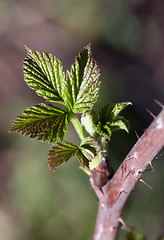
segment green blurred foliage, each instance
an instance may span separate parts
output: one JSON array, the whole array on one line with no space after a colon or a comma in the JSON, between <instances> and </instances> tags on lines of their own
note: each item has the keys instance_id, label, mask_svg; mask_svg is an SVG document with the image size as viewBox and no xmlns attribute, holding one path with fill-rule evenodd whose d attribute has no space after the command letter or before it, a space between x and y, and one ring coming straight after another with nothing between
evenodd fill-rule
<instances>
[{"instance_id":1,"label":"green blurred foliage","mask_svg":"<svg viewBox=\"0 0 164 240\"><path fill-rule=\"evenodd\" d=\"M12 190L12 195L15 211L18 211L21 218L28 226L27 230L28 234L24 239L68 239L69 234L71 239L88 239L92 234L95 218L96 199L89 186L88 178L79 168L77 161L73 160L56 170L54 174L49 171L46 160L47 156L47 152L50 147L48 144L35 141L21 139L19 143L19 154L14 172L11 181L10 186Z\"/></svg>"},{"instance_id":2,"label":"green blurred foliage","mask_svg":"<svg viewBox=\"0 0 164 240\"><path fill-rule=\"evenodd\" d=\"M160 236L157 240L164 240L164 236Z\"/></svg>"},{"instance_id":3,"label":"green blurred foliage","mask_svg":"<svg viewBox=\"0 0 164 240\"><path fill-rule=\"evenodd\" d=\"M146 240L145 236L140 232L134 229L129 230L131 231L125 232L127 233L123 235L125 236L121 239L126 240Z\"/></svg>"},{"instance_id":4,"label":"green blurred foliage","mask_svg":"<svg viewBox=\"0 0 164 240\"><path fill-rule=\"evenodd\" d=\"M106 9L108 10L104 10L102 17L101 15L100 24L100 28L102 32L103 37L106 42L108 42L115 47L116 47L125 51L127 51L125 50L131 51L135 50L137 45L138 45L142 35L142 24L140 20L132 14L127 11L128 10L122 9L117 10L115 9Z\"/></svg>"}]
</instances>

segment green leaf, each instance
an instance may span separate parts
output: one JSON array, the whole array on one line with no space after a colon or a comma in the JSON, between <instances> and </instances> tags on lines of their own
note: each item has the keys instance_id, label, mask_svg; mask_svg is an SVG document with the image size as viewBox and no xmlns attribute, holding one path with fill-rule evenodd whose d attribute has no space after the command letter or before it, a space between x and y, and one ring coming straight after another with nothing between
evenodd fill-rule
<instances>
[{"instance_id":1,"label":"green leaf","mask_svg":"<svg viewBox=\"0 0 164 240\"><path fill-rule=\"evenodd\" d=\"M90 162L97 154L98 154L100 150L100 146L99 145L93 138L89 137L86 138L82 141L80 145L80 148L83 152L83 150L89 153L89 156L87 157Z\"/></svg>"},{"instance_id":2,"label":"green leaf","mask_svg":"<svg viewBox=\"0 0 164 240\"><path fill-rule=\"evenodd\" d=\"M58 102L65 105L64 100L66 98L68 93L66 87L65 79L65 75L63 72L63 68L60 61L54 56L51 54L34 51L33 51L27 47L26 46L27 52L27 57L25 58L23 67L24 73L24 78L29 87L35 90L38 95L41 96L50 101L57 102Z\"/></svg>"},{"instance_id":3,"label":"green leaf","mask_svg":"<svg viewBox=\"0 0 164 240\"><path fill-rule=\"evenodd\" d=\"M65 142L61 142L57 143L57 145L52 147L52 148L49 152L48 165L51 171L54 172L57 167L65 162L66 162L74 156L75 156L76 152L77 152L78 148L77 146L69 142L63 141Z\"/></svg>"},{"instance_id":4,"label":"green leaf","mask_svg":"<svg viewBox=\"0 0 164 240\"><path fill-rule=\"evenodd\" d=\"M100 151L98 155L96 155L94 159L89 163L89 169L92 170L98 166L101 162L102 161L104 156L104 152L102 151Z\"/></svg>"},{"instance_id":5,"label":"green leaf","mask_svg":"<svg viewBox=\"0 0 164 240\"><path fill-rule=\"evenodd\" d=\"M66 78L67 78L68 90L71 97L69 101L71 102L72 107L72 111L75 113L81 113L90 110L93 106L97 99L100 82L98 80L100 75L98 67L95 61L93 60L91 52L90 45L87 45L79 54L75 59L75 63L74 63L71 68L71 72L67 71Z\"/></svg>"},{"instance_id":6,"label":"green leaf","mask_svg":"<svg viewBox=\"0 0 164 240\"><path fill-rule=\"evenodd\" d=\"M118 116L119 113L123 110L129 105L133 105L132 104L131 102L120 102L122 103L118 103L108 104L108 109L109 109L113 110L111 111L114 117Z\"/></svg>"},{"instance_id":7,"label":"green leaf","mask_svg":"<svg viewBox=\"0 0 164 240\"><path fill-rule=\"evenodd\" d=\"M112 133L110 127L110 125L109 127L107 123L105 124L104 122L104 124L100 122L97 124L97 129L96 127L97 133L99 133L101 135L105 136L110 140L111 135Z\"/></svg>"},{"instance_id":8,"label":"green leaf","mask_svg":"<svg viewBox=\"0 0 164 240\"><path fill-rule=\"evenodd\" d=\"M110 139L112 132L112 131L120 129L125 130L128 132L129 126L129 122L125 119L117 115L126 107L132 103L128 102L121 102L123 103L108 104L103 107L99 112L98 121L96 128L98 133L105 136L109 139Z\"/></svg>"},{"instance_id":9,"label":"green leaf","mask_svg":"<svg viewBox=\"0 0 164 240\"><path fill-rule=\"evenodd\" d=\"M103 151L102 151L100 146L93 138L89 137L88 137L84 139L84 140L81 144L77 153L77 157L79 157L79 161L80 161L82 165L82 169L89 174L90 174L90 170L92 170L97 167L102 160L103 156L104 156ZM89 171L85 168L87 167L89 170Z\"/></svg>"},{"instance_id":10,"label":"green leaf","mask_svg":"<svg viewBox=\"0 0 164 240\"><path fill-rule=\"evenodd\" d=\"M81 144L80 147L77 146L69 142L64 141L62 142L57 143L57 145L53 146L51 150L49 152L48 164L50 168L51 171L53 171L60 165L64 163L62 162L66 162L74 156L76 156L83 167L89 167L89 163L99 152L99 147L97 142L90 138L86 138Z\"/></svg>"},{"instance_id":11,"label":"green leaf","mask_svg":"<svg viewBox=\"0 0 164 240\"><path fill-rule=\"evenodd\" d=\"M35 90L38 95L43 97L49 101L58 102L68 107L69 111L76 113L84 112L92 108L97 99L100 82L98 81L99 77L99 70L97 65L95 61L93 60L91 52L90 45L87 45L79 54L75 59L75 63L72 65L71 70L66 72L66 80L61 63L55 56L51 54L33 51L26 46L27 52L27 56L24 61L24 78L26 82L31 88Z\"/></svg>"},{"instance_id":12,"label":"green leaf","mask_svg":"<svg viewBox=\"0 0 164 240\"><path fill-rule=\"evenodd\" d=\"M22 134L23 135L29 135L31 139L37 137L38 139L39 140L53 142L55 143L58 139L62 140L65 136L67 128L67 126L69 122L69 114L64 109L54 106L50 104L40 104L33 107L31 107L26 109L23 114L21 114L17 117L10 130L10 132L18 132Z\"/></svg>"},{"instance_id":13,"label":"green leaf","mask_svg":"<svg viewBox=\"0 0 164 240\"><path fill-rule=\"evenodd\" d=\"M96 112L93 108L92 110L87 112L83 113L81 119L81 123L82 125L90 136L95 137L96 132L96 128L97 114L97 110Z\"/></svg>"},{"instance_id":14,"label":"green leaf","mask_svg":"<svg viewBox=\"0 0 164 240\"><path fill-rule=\"evenodd\" d=\"M94 159L96 155L98 155L100 151L100 147L99 144L92 138L88 137L86 138L82 141L78 151L76 155L78 159L82 166L84 166L89 167L89 163Z\"/></svg>"},{"instance_id":15,"label":"green leaf","mask_svg":"<svg viewBox=\"0 0 164 240\"><path fill-rule=\"evenodd\" d=\"M106 104L99 112L101 122L108 122L108 121L110 122L116 118L114 117L117 117L119 113L129 105L131 105L131 102L121 102L123 103L118 103Z\"/></svg>"},{"instance_id":16,"label":"green leaf","mask_svg":"<svg viewBox=\"0 0 164 240\"><path fill-rule=\"evenodd\" d=\"M111 131L113 131L121 129L127 131L125 132L129 132L129 121L122 117L117 117L109 124Z\"/></svg>"}]
</instances>

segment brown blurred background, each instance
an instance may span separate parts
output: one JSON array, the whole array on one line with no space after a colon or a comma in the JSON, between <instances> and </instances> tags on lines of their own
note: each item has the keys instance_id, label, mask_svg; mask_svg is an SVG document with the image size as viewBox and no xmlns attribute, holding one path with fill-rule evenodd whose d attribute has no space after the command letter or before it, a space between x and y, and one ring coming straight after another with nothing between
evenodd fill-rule
<instances>
[{"instance_id":1,"label":"brown blurred background","mask_svg":"<svg viewBox=\"0 0 164 240\"><path fill-rule=\"evenodd\" d=\"M23 79L22 62L26 55L24 44L35 50L52 53L62 61L65 69L70 68L75 56L89 41L92 45L93 54L101 69L101 79L102 83L97 108L108 102L127 101L132 101L134 105L125 111L125 116L131 121L131 130L129 135L117 131L112 138L112 142L109 147L109 153L115 169L117 168L136 141L135 129L140 136L153 119L146 111L146 107L156 115L160 112L160 107L153 101L156 99L164 103L164 0L77 0L37 0L33 1L15 0L0 0L0 145L0 240L66 240L83 240L91 238L95 222L98 201L90 186L88 177L78 167L77 161L73 160L51 173L47 166L47 155L51 145L14 134L8 134L8 130L16 116L26 108L44 100L37 96L26 84ZM154 239L164 233L164 157L161 152L154 162L155 173L148 171L144 174L144 178L154 189L153 191L138 183L136 188L126 206L124 216L125 222L144 232L150 239ZM70 125L68 137L73 142L78 140Z\"/></svg>"}]
</instances>

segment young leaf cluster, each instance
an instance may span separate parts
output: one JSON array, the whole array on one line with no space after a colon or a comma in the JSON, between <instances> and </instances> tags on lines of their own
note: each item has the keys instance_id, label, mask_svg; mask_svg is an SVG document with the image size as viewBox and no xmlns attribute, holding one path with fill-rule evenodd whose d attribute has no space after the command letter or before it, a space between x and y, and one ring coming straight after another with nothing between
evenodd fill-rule
<instances>
[{"instance_id":1,"label":"young leaf cluster","mask_svg":"<svg viewBox=\"0 0 164 240\"><path fill-rule=\"evenodd\" d=\"M31 50L30 48L26 47L27 52L27 56L24 61L23 67L24 75L24 79L28 86L36 92L39 96L43 97L46 101L51 103L44 104L42 103L32 107L27 108L24 112L17 117L9 131L12 132L17 132L23 135L28 135L32 138L37 138L38 140L51 142L55 144L49 152L48 165L53 172L57 167L70 159L74 156L76 156L83 168L92 169L98 165L104 155L104 143L106 139L110 140L112 131L119 129L123 129L127 131L129 126L128 121L117 115L130 103L128 102L112 104L108 104L98 111L92 109L97 100L100 83L99 79L100 73L98 66L92 57L90 45L87 45L76 57L74 63L69 71L64 72L62 64L54 55ZM68 125L71 120L81 140L80 146L76 146L75 144L65 141L63 141L65 137ZM75 113L82 113L81 124L79 121ZM57 106L53 104L61 104Z\"/></svg>"}]
</instances>

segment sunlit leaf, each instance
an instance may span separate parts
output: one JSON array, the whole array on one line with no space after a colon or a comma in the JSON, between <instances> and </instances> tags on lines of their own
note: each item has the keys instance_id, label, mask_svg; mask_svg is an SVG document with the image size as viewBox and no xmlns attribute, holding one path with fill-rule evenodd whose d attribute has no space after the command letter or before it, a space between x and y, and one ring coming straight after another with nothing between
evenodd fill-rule
<instances>
[{"instance_id":1,"label":"sunlit leaf","mask_svg":"<svg viewBox=\"0 0 164 240\"><path fill-rule=\"evenodd\" d=\"M48 164L51 171L54 171L57 167L65 162L66 162L74 156L75 156L76 152L77 152L78 148L77 146L69 142L64 141L62 142L57 143L57 145L52 147L52 148L49 152Z\"/></svg>"},{"instance_id":2,"label":"sunlit leaf","mask_svg":"<svg viewBox=\"0 0 164 240\"><path fill-rule=\"evenodd\" d=\"M101 151L98 153L99 154L95 156L89 164L89 169L92 170L98 166L102 160L104 156L103 152Z\"/></svg>"},{"instance_id":3,"label":"sunlit leaf","mask_svg":"<svg viewBox=\"0 0 164 240\"><path fill-rule=\"evenodd\" d=\"M97 125L97 129L96 127L97 133L100 133L98 134L103 135L107 137L109 140L110 138L112 133L111 130L110 125L109 127L107 123L102 124L104 123L99 122Z\"/></svg>"},{"instance_id":4,"label":"sunlit leaf","mask_svg":"<svg viewBox=\"0 0 164 240\"><path fill-rule=\"evenodd\" d=\"M27 47L27 56L24 61L24 77L26 82L31 88L35 90L38 95L43 97L49 101L58 102L68 107L69 110L78 113L84 112L92 108L97 99L100 82L98 81L99 77L99 70L97 65L95 61L93 60L91 52L90 45L87 45L79 54L75 59L75 63L71 66L71 72L67 71L65 80L65 73L63 72L63 68L60 61L52 54L44 53L36 51L33 51Z\"/></svg>"},{"instance_id":5,"label":"sunlit leaf","mask_svg":"<svg viewBox=\"0 0 164 240\"><path fill-rule=\"evenodd\" d=\"M118 116L119 113L123 110L129 105L133 105L132 104L131 102L123 102L119 103L107 104L109 111L110 112L112 113L114 117Z\"/></svg>"},{"instance_id":6,"label":"sunlit leaf","mask_svg":"<svg viewBox=\"0 0 164 240\"><path fill-rule=\"evenodd\" d=\"M36 51L33 51L27 47L26 46L27 52L27 57L25 58L23 67L24 73L24 78L29 87L35 90L38 95L41 96L50 101L57 102L64 104L64 100L66 92L65 83L65 75L63 71L63 68L60 61L53 55L52 54L44 53Z\"/></svg>"},{"instance_id":7,"label":"sunlit leaf","mask_svg":"<svg viewBox=\"0 0 164 240\"><path fill-rule=\"evenodd\" d=\"M100 119L102 123L105 122L110 122L114 120L122 110L126 108L126 107L132 103L129 102L123 102L121 103L117 103L107 104L99 111Z\"/></svg>"},{"instance_id":8,"label":"sunlit leaf","mask_svg":"<svg viewBox=\"0 0 164 240\"><path fill-rule=\"evenodd\" d=\"M117 130L121 129L127 131L125 132L129 132L129 121L122 117L117 117L110 123L109 124L111 131Z\"/></svg>"},{"instance_id":9,"label":"sunlit leaf","mask_svg":"<svg viewBox=\"0 0 164 240\"><path fill-rule=\"evenodd\" d=\"M71 102L73 110L73 112L78 113L84 112L92 108L97 99L100 82L98 80L100 75L99 71L98 66L94 60L93 60L91 52L90 45L87 45L79 54L75 59L75 63L74 63L71 68L71 72L67 71L67 83L71 98Z\"/></svg>"},{"instance_id":10,"label":"sunlit leaf","mask_svg":"<svg viewBox=\"0 0 164 240\"><path fill-rule=\"evenodd\" d=\"M99 145L93 138L88 137L86 138L82 141L82 142L80 146L80 150L84 153L89 161L93 161L91 160L98 154L100 150L100 146Z\"/></svg>"},{"instance_id":11,"label":"sunlit leaf","mask_svg":"<svg viewBox=\"0 0 164 240\"><path fill-rule=\"evenodd\" d=\"M97 142L93 139L89 138L86 138L81 144L79 147L69 142L64 141L58 143L54 146L52 148L49 152L48 164L50 168L51 171L53 171L60 165L64 163L62 162L66 162L73 157L76 156L82 166L89 167L89 163L99 152L99 146Z\"/></svg>"},{"instance_id":12,"label":"sunlit leaf","mask_svg":"<svg viewBox=\"0 0 164 240\"><path fill-rule=\"evenodd\" d=\"M98 133L105 136L109 139L110 139L112 132L112 131L122 129L122 130L126 130L128 133L129 127L129 122L125 119L117 115L126 107L132 103L128 102L121 102L123 103L109 104L105 105L99 112L98 121L96 128Z\"/></svg>"},{"instance_id":13,"label":"sunlit leaf","mask_svg":"<svg viewBox=\"0 0 164 240\"><path fill-rule=\"evenodd\" d=\"M83 167L84 166L90 167L89 166L89 162L90 162L94 159L97 154L99 154L100 148L99 144L92 138L88 137L84 139L81 144L77 153L77 156L79 160Z\"/></svg>"},{"instance_id":14,"label":"sunlit leaf","mask_svg":"<svg viewBox=\"0 0 164 240\"><path fill-rule=\"evenodd\" d=\"M36 91L38 95L43 97L48 101L59 103L64 105L65 109L49 104L41 104L28 108L21 114L17 117L10 130L10 132L18 132L23 135L28 135L32 138L38 138L38 140L47 141L55 143L60 140L50 151L48 160L50 169L53 171L60 165L75 156L77 157L83 168L90 170L96 167L104 157L106 138L110 139L112 131L120 129L128 130L129 126L128 121L118 115L123 109L131 103L127 102L106 105L99 111L93 110L93 106L97 100L100 83L99 78L100 74L98 66L92 56L90 44L88 45L76 56L74 64L71 66L71 70L64 73L62 64L54 55L46 53L34 51L27 47L27 57L25 58L23 67L24 73L24 78L29 87ZM65 141L62 142L65 136L70 119L73 124L82 141L80 147ZM80 123L74 113L83 113L80 125ZM85 134L90 137L84 138Z\"/></svg>"},{"instance_id":15,"label":"sunlit leaf","mask_svg":"<svg viewBox=\"0 0 164 240\"><path fill-rule=\"evenodd\" d=\"M22 134L23 135L29 135L31 139L32 138L38 138L38 140L53 142L55 143L58 139L62 140L65 136L69 119L69 115L64 109L54 106L50 104L40 104L33 107L28 108L21 114L17 117L10 130L10 132L18 132Z\"/></svg>"},{"instance_id":16,"label":"sunlit leaf","mask_svg":"<svg viewBox=\"0 0 164 240\"><path fill-rule=\"evenodd\" d=\"M96 133L97 117L97 111L96 111L92 109L93 110L83 113L81 119L81 123L82 125L90 136L94 137Z\"/></svg>"}]
</instances>

